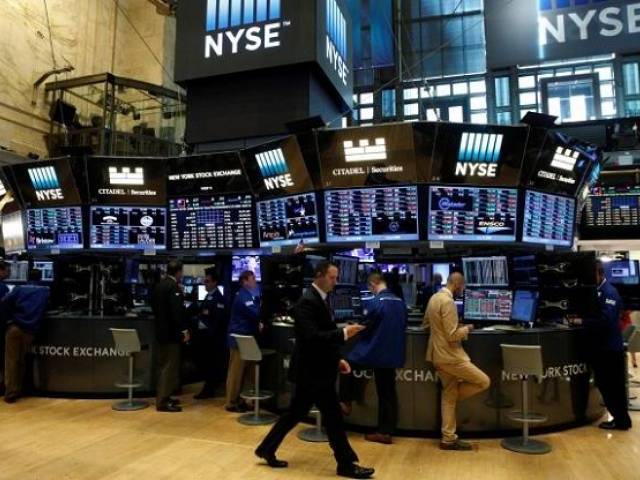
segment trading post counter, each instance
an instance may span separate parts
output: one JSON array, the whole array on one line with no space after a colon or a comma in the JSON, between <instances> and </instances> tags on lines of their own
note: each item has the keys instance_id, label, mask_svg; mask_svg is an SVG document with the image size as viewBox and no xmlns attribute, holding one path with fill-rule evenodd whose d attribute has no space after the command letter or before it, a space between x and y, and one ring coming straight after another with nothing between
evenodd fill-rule
<instances>
[{"instance_id":1,"label":"trading post counter","mask_svg":"<svg viewBox=\"0 0 640 480\"><path fill-rule=\"evenodd\" d=\"M463 434L503 434L514 433L522 427L508 418L510 412L519 408L521 397L521 379L507 375L502 368L501 344L541 345L545 372L542 383L533 383L529 391L530 410L546 416L549 420L539 426L538 430L560 430L595 421L605 414L600 395L590 379L591 373L587 362L588 348L587 332L581 328L548 327L515 331L493 330L475 330L464 345L473 362L491 378L492 385L489 390L458 404L458 431ZM398 429L406 433L438 435L440 427L440 388L434 367L424 359L429 335L420 327L408 327L407 334L405 367L397 370L396 380L399 403ZM293 345L293 326L277 322L274 326L274 339L278 353L278 368L268 377L269 383L266 387L276 392L276 408L281 409L287 408L292 390L287 377ZM375 427L377 423L377 400L372 372L365 370L355 370L351 373L356 377L358 398L353 404L353 412L344 420L353 427Z\"/></svg>"},{"instance_id":2,"label":"trading post counter","mask_svg":"<svg viewBox=\"0 0 640 480\"><path fill-rule=\"evenodd\" d=\"M33 381L36 392L42 395L99 397L124 396L127 390L115 387L115 383L124 381L128 374L128 363L126 355L116 349L110 328L131 328L137 330L143 350L135 355L134 372L134 379L142 383L142 387L136 390L136 394L152 392L154 388L152 383L153 373L152 363L154 330L153 317L97 316L62 314L46 316L33 345Z\"/></svg>"}]
</instances>

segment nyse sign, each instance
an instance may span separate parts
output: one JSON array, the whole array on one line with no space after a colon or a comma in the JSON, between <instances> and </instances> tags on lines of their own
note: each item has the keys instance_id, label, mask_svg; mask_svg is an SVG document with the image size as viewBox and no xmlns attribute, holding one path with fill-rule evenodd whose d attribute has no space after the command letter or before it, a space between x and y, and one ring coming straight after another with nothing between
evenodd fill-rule
<instances>
[{"instance_id":1,"label":"nyse sign","mask_svg":"<svg viewBox=\"0 0 640 480\"><path fill-rule=\"evenodd\" d=\"M347 50L347 27L345 18L336 0L326 0L326 22L325 51L327 59L344 85L347 86L348 82L349 69L346 64Z\"/></svg>"}]
</instances>

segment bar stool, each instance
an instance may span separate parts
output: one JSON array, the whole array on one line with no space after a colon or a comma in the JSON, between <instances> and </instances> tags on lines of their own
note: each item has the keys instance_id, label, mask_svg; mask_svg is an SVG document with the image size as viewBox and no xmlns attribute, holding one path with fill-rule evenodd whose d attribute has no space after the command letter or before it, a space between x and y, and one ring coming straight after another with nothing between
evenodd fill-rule
<instances>
[{"instance_id":1,"label":"bar stool","mask_svg":"<svg viewBox=\"0 0 640 480\"><path fill-rule=\"evenodd\" d=\"M127 354L128 360L128 382L115 382L116 388L126 388L128 392L128 399L125 401L116 402L112 404L112 409L118 411L131 411L140 410L148 407L149 403L143 400L133 400L133 389L142 387L142 383L134 381L134 355L142 351L138 335L136 329L124 329L110 328L117 349Z\"/></svg>"},{"instance_id":2,"label":"bar stool","mask_svg":"<svg viewBox=\"0 0 640 480\"><path fill-rule=\"evenodd\" d=\"M636 353L640 352L640 336L635 325L631 325L625 329L625 333L630 329L633 331L628 335L623 335L623 339L625 340L625 346L626 350L625 359L627 360L626 381L627 396L629 400L628 407L629 411L640 411L640 403L636 398L638 397L630 395L630 384L631 386L628 358L628 355L632 353Z\"/></svg>"},{"instance_id":3,"label":"bar stool","mask_svg":"<svg viewBox=\"0 0 640 480\"><path fill-rule=\"evenodd\" d=\"M536 376L540 382L543 375L543 366L541 346L537 345L517 345L501 344L504 371L509 374L521 375L522 381L522 411L514 411L508 416L512 420L522 424L522 436L503 439L501 443L502 447L515 452L529 454L544 454L551 452L551 447L547 442L531 439L529 435L529 424L546 422L547 418L541 415L529 412L528 385L530 376Z\"/></svg>"},{"instance_id":4,"label":"bar stool","mask_svg":"<svg viewBox=\"0 0 640 480\"><path fill-rule=\"evenodd\" d=\"M322 426L322 417L321 413L318 408L314 406L310 412L310 414L315 416L316 420L316 423L314 427L306 428L299 431L297 435L299 439L308 442L312 442L316 443L323 442L328 442L328 437L325 432Z\"/></svg>"},{"instance_id":5,"label":"bar stool","mask_svg":"<svg viewBox=\"0 0 640 480\"><path fill-rule=\"evenodd\" d=\"M254 409L253 413L248 413L239 417L238 421L243 424L248 425L266 425L275 422L277 417L274 415L260 412L260 401L271 399L274 395L271 391L260 390L260 364L264 356L276 354L275 350L260 349L254 337L235 334L230 335L234 338L238 347L242 360L247 361L254 362L254 369L255 375L254 388L242 392L240 397L254 402Z\"/></svg>"}]
</instances>

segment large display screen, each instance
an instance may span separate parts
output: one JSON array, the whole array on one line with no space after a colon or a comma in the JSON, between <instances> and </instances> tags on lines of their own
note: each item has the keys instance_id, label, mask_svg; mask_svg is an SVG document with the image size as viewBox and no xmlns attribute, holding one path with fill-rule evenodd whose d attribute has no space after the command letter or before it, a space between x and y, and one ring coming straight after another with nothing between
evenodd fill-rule
<instances>
[{"instance_id":1,"label":"large display screen","mask_svg":"<svg viewBox=\"0 0 640 480\"><path fill-rule=\"evenodd\" d=\"M496 257L470 257L462 259L463 265L463 269L466 285L471 286L509 286L508 267L507 257L503 256Z\"/></svg>"},{"instance_id":2,"label":"large display screen","mask_svg":"<svg viewBox=\"0 0 640 480\"><path fill-rule=\"evenodd\" d=\"M606 277L612 284L635 285L640 284L640 274L639 265L637 260L616 260L603 263Z\"/></svg>"},{"instance_id":3,"label":"large display screen","mask_svg":"<svg viewBox=\"0 0 640 480\"><path fill-rule=\"evenodd\" d=\"M232 271L231 280L235 282L239 281L241 274L246 271L250 271L254 273L257 281L261 281L260 257L256 255L248 255L244 256L232 256Z\"/></svg>"},{"instance_id":4,"label":"large display screen","mask_svg":"<svg viewBox=\"0 0 640 480\"><path fill-rule=\"evenodd\" d=\"M508 290L481 289L477 290L466 289L464 301L464 316L465 320L487 321L509 321L511 317L512 305L512 291Z\"/></svg>"},{"instance_id":5,"label":"large display screen","mask_svg":"<svg viewBox=\"0 0 640 480\"><path fill-rule=\"evenodd\" d=\"M22 212L18 211L10 214L2 214L2 234L4 245L5 253L12 253L21 251L25 249L25 242L23 216Z\"/></svg>"},{"instance_id":6,"label":"large display screen","mask_svg":"<svg viewBox=\"0 0 640 480\"><path fill-rule=\"evenodd\" d=\"M516 241L516 228L518 204L518 193L516 189L471 187L432 186L429 190L429 202L428 235L429 240L474 241L511 242Z\"/></svg>"},{"instance_id":7,"label":"large display screen","mask_svg":"<svg viewBox=\"0 0 640 480\"><path fill-rule=\"evenodd\" d=\"M418 195L416 186L405 186L401 187L388 187L342 190L325 191L326 233L327 242L382 241L418 240L419 236L418 223Z\"/></svg>"},{"instance_id":8,"label":"large display screen","mask_svg":"<svg viewBox=\"0 0 640 480\"><path fill-rule=\"evenodd\" d=\"M522 241L531 243L570 247L573 243L573 239L575 219L575 200L571 198L527 190L525 196Z\"/></svg>"},{"instance_id":9,"label":"large display screen","mask_svg":"<svg viewBox=\"0 0 640 480\"><path fill-rule=\"evenodd\" d=\"M251 195L247 194L204 196L188 198L177 198L169 200L171 231L171 249L209 249L232 248L248 248L253 247L254 232L253 221L253 203Z\"/></svg>"},{"instance_id":10,"label":"large display screen","mask_svg":"<svg viewBox=\"0 0 640 480\"><path fill-rule=\"evenodd\" d=\"M90 212L91 219L90 226L90 248L101 249L145 249L149 248L160 249L166 249L166 208L92 206Z\"/></svg>"},{"instance_id":11,"label":"large display screen","mask_svg":"<svg viewBox=\"0 0 640 480\"><path fill-rule=\"evenodd\" d=\"M262 247L298 244L301 240L305 243L319 243L318 211L315 192L292 196L262 201L257 203L257 211L260 245Z\"/></svg>"},{"instance_id":12,"label":"large display screen","mask_svg":"<svg viewBox=\"0 0 640 480\"><path fill-rule=\"evenodd\" d=\"M615 187L596 187L592 189L591 195L587 197L584 207L581 228L581 239L635 239L640 238L640 186L617 186Z\"/></svg>"},{"instance_id":13,"label":"large display screen","mask_svg":"<svg viewBox=\"0 0 640 480\"><path fill-rule=\"evenodd\" d=\"M249 184L243 170L238 152L224 152L213 154L177 157L168 159L168 172L167 181L168 195L174 197L194 195L213 194L237 192L244 192L249 190Z\"/></svg>"},{"instance_id":14,"label":"large display screen","mask_svg":"<svg viewBox=\"0 0 640 480\"><path fill-rule=\"evenodd\" d=\"M73 172L72 161L68 158L59 158L61 159L50 160L33 163L18 164L11 166L17 185L17 189L27 208L32 208L77 205L82 202ZM77 162L73 162L73 167L78 166Z\"/></svg>"},{"instance_id":15,"label":"large display screen","mask_svg":"<svg viewBox=\"0 0 640 480\"><path fill-rule=\"evenodd\" d=\"M81 207L61 207L53 208L31 209L27 210L27 250L52 249L80 249L84 247L83 240L83 229L82 212Z\"/></svg>"}]
</instances>

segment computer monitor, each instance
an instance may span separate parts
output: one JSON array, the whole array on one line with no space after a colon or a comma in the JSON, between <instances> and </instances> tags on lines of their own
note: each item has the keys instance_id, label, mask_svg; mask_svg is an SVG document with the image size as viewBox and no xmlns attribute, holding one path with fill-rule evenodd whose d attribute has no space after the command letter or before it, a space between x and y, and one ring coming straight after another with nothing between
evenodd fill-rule
<instances>
[{"instance_id":1,"label":"computer monitor","mask_svg":"<svg viewBox=\"0 0 640 480\"><path fill-rule=\"evenodd\" d=\"M464 301L464 316L465 320L480 321L498 321L507 322L511 319L512 303L512 291L508 290L492 289L466 289Z\"/></svg>"},{"instance_id":2,"label":"computer monitor","mask_svg":"<svg viewBox=\"0 0 640 480\"><path fill-rule=\"evenodd\" d=\"M462 258L463 268L466 284L469 286L498 286L505 287L509 285L508 272L508 265L506 256L498 256L494 257L482 257Z\"/></svg>"},{"instance_id":3,"label":"computer monitor","mask_svg":"<svg viewBox=\"0 0 640 480\"><path fill-rule=\"evenodd\" d=\"M35 261L33 267L39 270L42 272L42 282L50 282L54 281L54 271L53 262L49 261Z\"/></svg>"},{"instance_id":4,"label":"computer monitor","mask_svg":"<svg viewBox=\"0 0 640 480\"><path fill-rule=\"evenodd\" d=\"M432 265L432 275L439 274L441 275L443 282L443 284L446 283L448 278L450 274L450 270L451 266L449 263L438 263Z\"/></svg>"},{"instance_id":5,"label":"computer monitor","mask_svg":"<svg viewBox=\"0 0 640 480\"><path fill-rule=\"evenodd\" d=\"M637 260L616 260L608 262L603 262L606 277L612 284L637 285L640 283L640 274Z\"/></svg>"},{"instance_id":6,"label":"computer monitor","mask_svg":"<svg viewBox=\"0 0 640 480\"><path fill-rule=\"evenodd\" d=\"M199 285L198 288L198 300L200 301L204 301L206 298L208 293L205 286L203 285Z\"/></svg>"},{"instance_id":7,"label":"computer monitor","mask_svg":"<svg viewBox=\"0 0 640 480\"><path fill-rule=\"evenodd\" d=\"M260 257L256 255L247 255L243 256L232 256L232 276L231 280L235 282L239 281L240 275L245 271L252 271L255 275L257 281L260 282L261 278Z\"/></svg>"},{"instance_id":8,"label":"computer monitor","mask_svg":"<svg viewBox=\"0 0 640 480\"><path fill-rule=\"evenodd\" d=\"M518 322L526 322L524 323L534 322L536 318L536 313L539 293L537 291L525 290L516 290L514 297L511 315L511 320Z\"/></svg>"}]
</instances>

